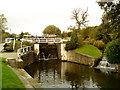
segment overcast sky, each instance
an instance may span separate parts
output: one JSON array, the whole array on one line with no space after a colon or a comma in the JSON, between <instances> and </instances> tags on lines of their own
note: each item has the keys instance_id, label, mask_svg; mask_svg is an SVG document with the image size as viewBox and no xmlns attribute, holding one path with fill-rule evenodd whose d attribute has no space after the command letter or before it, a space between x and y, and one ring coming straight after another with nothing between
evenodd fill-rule
<instances>
[{"instance_id":1,"label":"overcast sky","mask_svg":"<svg viewBox=\"0 0 120 90\"><path fill-rule=\"evenodd\" d=\"M21 31L25 32L29 32L34 35L40 35L46 26L50 25L54 25L60 28L62 31L67 30L67 28L71 25L75 26L75 21L70 19L72 11L76 8L80 8L86 10L88 6L88 14L89 14L88 18L89 22L88 25L91 26L95 26L100 24L101 23L101 19L103 11L100 8L96 2L96 0L0 0L0 14L4 14L7 19L8 22L7 25L9 28L9 32L11 28L11 32L13 33L17 33L17 34L21 32Z\"/></svg>"}]
</instances>

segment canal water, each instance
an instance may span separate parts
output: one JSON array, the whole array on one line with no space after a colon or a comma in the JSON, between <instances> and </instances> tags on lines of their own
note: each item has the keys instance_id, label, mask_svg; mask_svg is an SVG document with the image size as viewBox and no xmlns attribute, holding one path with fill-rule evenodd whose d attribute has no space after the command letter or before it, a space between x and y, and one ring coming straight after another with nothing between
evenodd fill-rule
<instances>
[{"instance_id":1,"label":"canal water","mask_svg":"<svg viewBox=\"0 0 120 90\"><path fill-rule=\"evenodd\" d=\"M34 63L24 68L36 81L37 82L41 85L41 88L120 88L120 73L118 73L104 72L97 69L91 68L88 66L78 64L67 62L63 62L56 60L52 60L44 61L40 60L40 61Z\"/></svg>"}]
</instances>

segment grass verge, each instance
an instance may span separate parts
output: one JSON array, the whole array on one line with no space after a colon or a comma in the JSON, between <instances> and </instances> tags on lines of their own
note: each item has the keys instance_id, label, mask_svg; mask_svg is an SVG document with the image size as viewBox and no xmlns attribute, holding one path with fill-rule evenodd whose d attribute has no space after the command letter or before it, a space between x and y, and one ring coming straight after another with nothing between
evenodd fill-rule
<instances>
[{"instance_id":1,"label":"grass verge","mask_svg":"<svg viewBox=\"0 0 120 90\"><path fill-rule=\"evenodd\" d=\"M5 42L0 42L0 44L1 44Z\"/></svg>"},{"instance_id":2,"label":"grass verge","mask_svg":"<svg viewBox=\"0 0 120 90\"><path fill-rule=\"evenodd\" d=\"M15 43L19 43L20 45L21 41L19 41L15 40ZM14 41L11 41L11 43L14 43Z\"/></svg>"},{"instance_id":3,"label":"grass verge","mask_svg":"<svg viewBox=\"0 0 120 90\"><path fill-rule=\"evenodd\" d=\"M2 67L2 88L25 88L25 87L16 74L6 65L5 60L7 59L3 58L0 58L0 61L2 61L2 64L0 64L0 67Z\"/></svg>"},{"instance_id":4,"label":"grass verge","mask_svg":"<svg viewBox=\"0 0 120 90\"><path fill-rule=\"evenodd\" d=\"M98 57L99 59L102 55L102 52L96 47L92 45L85 45L81 46L81 47L74 50L74 51L84 54L91 56L97 59Z\"/></svg>"}]
</instances>

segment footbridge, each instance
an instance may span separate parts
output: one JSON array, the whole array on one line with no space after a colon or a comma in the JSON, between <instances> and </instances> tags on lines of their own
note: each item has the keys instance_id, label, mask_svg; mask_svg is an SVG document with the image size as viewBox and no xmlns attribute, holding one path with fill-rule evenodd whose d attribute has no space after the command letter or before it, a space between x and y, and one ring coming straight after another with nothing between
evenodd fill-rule
<instances>
[{"instance_id":1,"label":"footbridge","mask_svg":"<svg viewBox=\"0 0 120 90\"><path fill-rule=\"evenodd\" d=\"M23 43L25 41L35 44L33 45L33 49L37 56L38 55L40 59L41 60L45 59L43 60L52 59L62 59L64 52L62 51L66 51L64 49L65 46L63 45L66 44L62 42L66 41L70 41L68 40L64 40L61 38L54 35L50 35L36 36L25 35L23 39L21 39ZM28 51L32 49L29 47L24 47L26 48L19 49L18 52L21 52L26 53L24 52Z\"/></svg>"},{"instance_id":2,"label":"footbridge","mask_svg":"<svg viewBox=\"0 0 120 90\"><path fill-rule=\"evenodd\" d=\"M40 43L61 43L61 41L62 43L61 38L38 38L34 41Z\"/></svg>"},{"instance_id":3,"label":"footbridge","mask_svg":"<svg viewBox=\"0 0 120 90\"><path fill-rule=\"evenodd\" d=\"M29 36L23 36L25 37L21 40L23 41L27 41L33 43L62 43L64 41L60 38L58 37L51 35L53 36L47 35L48 36L42 35L44 36L35 36L37 37L33 36L35 37Z\"/></svg>"}]
</instances>

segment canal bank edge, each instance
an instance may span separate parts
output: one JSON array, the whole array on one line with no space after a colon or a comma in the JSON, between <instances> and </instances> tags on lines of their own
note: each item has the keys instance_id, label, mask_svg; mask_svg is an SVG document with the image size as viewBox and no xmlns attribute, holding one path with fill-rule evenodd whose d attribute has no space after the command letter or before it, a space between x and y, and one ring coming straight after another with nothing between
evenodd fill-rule
<instances>
[{"instance_id":1,"label":"canal bank edge","mask_svg":"<svg viewBox=\"0 0 120 90\"><path fill-rule=\"evenodd\" d=\"M28 88L32 88L34 90L36 90L34 88L40 88L42 86L38 85L38 84L27 72L23 69L16 68L12 68L12 67L8 65L8 67L12 69L20 79L27 89Z\"/></svg>"},{"instance_id":2,"label":"canal bank edge","mask_svg":"<svg viewBox=\"0 0 120 90\"><path fill-rule=\"evenodd\" d=\"M8 58L7 57L6 62L8 65L7 66L13 70L19 78L26 88L32 88L34 90L36 90L34 88L40 88L41 87L29 74L23 69L19 67L17 67L16 59Z\"/></svg>"}]
</instances>

